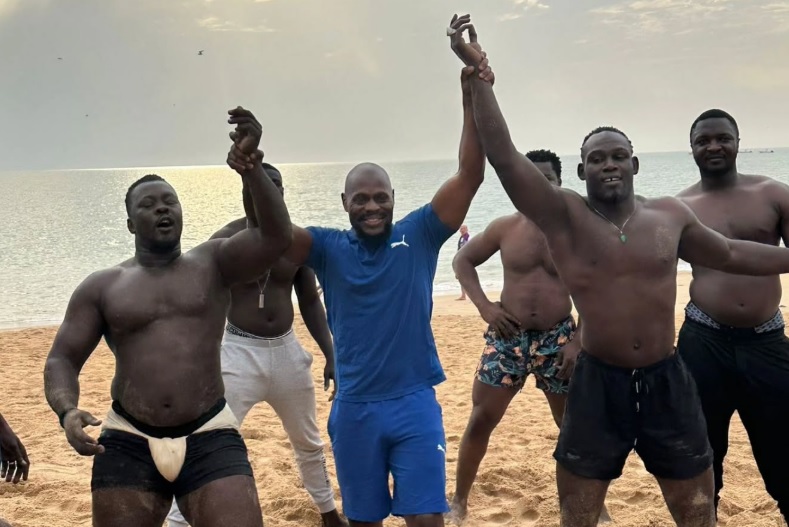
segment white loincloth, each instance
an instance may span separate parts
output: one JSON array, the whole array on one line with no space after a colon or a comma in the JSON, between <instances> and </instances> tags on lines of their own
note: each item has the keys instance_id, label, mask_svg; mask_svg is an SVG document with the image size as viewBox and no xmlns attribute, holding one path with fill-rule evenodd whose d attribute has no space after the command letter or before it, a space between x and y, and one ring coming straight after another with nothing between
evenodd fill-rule
<instances>
[{"instance_id":1,"label":"white loincloth","mask_svg":"<svg viewBox=\"0 0 789 527\"><path fill-rule=\"evenodd\" d=\"M102 430L118 430L139 436L147 439L152 457L157 468L162 476L170 482L175 481L182 470L185 459L187 444L187 436L172 438L155 438L141 432L111 408L108 412L107 416L102 425ZM221 429L239 429L239 423L229 407L226 403L222 410L210 420L190 435Z\"/></svg>"}]
</instances>

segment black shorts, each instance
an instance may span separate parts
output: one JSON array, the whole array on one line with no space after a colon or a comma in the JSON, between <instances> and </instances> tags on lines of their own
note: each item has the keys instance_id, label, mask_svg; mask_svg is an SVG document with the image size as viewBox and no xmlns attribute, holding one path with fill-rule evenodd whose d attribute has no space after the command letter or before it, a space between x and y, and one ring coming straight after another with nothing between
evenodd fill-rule
<instances>
[{"instance_id":1,"label":"black shorts","mask_svg":"<svg viewBox=\"0 0 789 527\"><path fill-rule=\"evenodd\" d=\"M561 430L554 456L561 466L575 475L591 479L610 480L620 477L630 451L635 449L649 472L659 478L683 480L696 477L712 465L712 451L708 442L706 425L694 381L680 357L676 354L651 366L634 370L611 366L582 351L578 357L571 383Z\"/></svg>"},{"instance_id":2,"label":"black shorts","mask_svg":"<svg viewBox=\"0 0 789 527\"><path fill-rule=\"evenodd\" d=\"M196 421L178 428L178 434L171 434L175 429L156 428L138 422L125 412L123 417L142 432L154 437L182 437L188 434L186 454L182 470L172 483L162 476L155 464L146 438L122 431L109 429L102 432L97 441L105 448L105 452L94 457L91 485L91 491L109 488L130 488L159 494L168 498L184 496L215 480L238 475L253 477L253 473L244 441L236 429L219 429L190 435L189 429L196 430L219 412L214 408ZM112 407L120 414L122 410L115 402Z\"/></svg>"}]
</instances>

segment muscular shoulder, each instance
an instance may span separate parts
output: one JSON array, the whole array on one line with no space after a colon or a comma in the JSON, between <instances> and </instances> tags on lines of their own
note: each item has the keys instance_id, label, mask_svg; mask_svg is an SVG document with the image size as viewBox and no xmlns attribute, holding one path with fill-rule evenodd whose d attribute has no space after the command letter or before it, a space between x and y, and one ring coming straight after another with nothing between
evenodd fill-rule
<instances>
[{"instance_id":1,"label":"muscular shoulder","mask_svg":"<svg viewBox=\"0 0 789 527\"><path fill-rule=\"evenodd\" d=\"M499 234L504 233L511 229L516 228L525 221L531 223L523 214L517 212L512 214L496 218L490 222L488 226L484 231Z\"/></svg>"},{"instance_id":2,"label":"muscular shoulder","mask_svg":"<svg viewBox=\"0 0 789 527\"><path fill-rule=\"evenodd\" d=\"M73 295L86 299L98 300L106 289L112 285L123 273L127 269L131 268L134 265L133 258L111 267L96 271L87 276L78 286Z\"/></svg>"},{"instance_id":3,"label":"muscular shoulder","mask_svg":"<svg viewBox=\"0 0 789 527\"><path fill-rule=\"evenodd\" d=\"M242 218L239 218L230 222L219 230L213 235L212 234L211 239L215 239L228 238L247 228L247 221L246 217Z\"/></svg>"},{"instance_id":4,"label":"muscular shoulder","mask_svg":"<svg viewBox=\"0 0 789 527\"><path fill-rule=\"evenodd\" d=\"M756 175L742 175L740 176L742 185L748 188L772 198L785 199L789 196L789 185L766 176Z\"/></svg>"},{"instance_id":5,"label":"muscular shoulder","mask_svg":"<svg viewBox=\"0 0 789 527\"><path fill-rule=\"evenodd\" d=\"M691 208L681 198L670 196L665 196L653 198L644 198L638 195L637 198L646 211L651 211L670 216L682 223L686 223L692 219L695 215Z\"/></svg>"},{"instance_id":6,"label":"muscular shoulder","mask_svg":"<svg viewBox=\"0 0 789 527\"><path fill-rule=\"evenodd\" d=\"M679 192L676 196L677 198L682 199L691 198L698 195L702 193L701 184L700 182L697 182L692 185L686 188Z\"/></svg>"}]
</instances>

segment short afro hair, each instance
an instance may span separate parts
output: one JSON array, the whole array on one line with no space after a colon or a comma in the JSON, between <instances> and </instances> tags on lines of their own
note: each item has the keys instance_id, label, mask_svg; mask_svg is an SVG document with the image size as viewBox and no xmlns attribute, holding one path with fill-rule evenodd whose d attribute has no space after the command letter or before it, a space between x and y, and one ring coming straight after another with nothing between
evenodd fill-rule
<instances>
[{"instance_id":1,"label":"short afro hair","mask_svg":"<svg viewBox=\"0 0 789 527\"><path fill-rule=\"evenodd\" d=\"M561 160L557 154L549 150L543 149L528 151L525 155L529 160L535 163L540 162L550 162L560 182L561 182Z\"/></svg>"},{"instance_id":2,"label":"short afro hair","mask_svg":"<svg viewBox=\"0 0 789 527\"><path fill-rule=\"evenodd\" d=\"M697 124L700 122L708 119L721 118L728 120L734 128L738 139L739 137L739 129L736 120L728 113L720 109L709 109L698 116L691 125L690 132L691 137Z\"/></svg>"},{"instance_id":3,"label":"short afro hair","mask_svg":"<svg viewBox=\"0 0 789 527\"><path fill-rule=\"evenodd\" d=\"M167 183L165 179L158 175L154 174L147 174L137 180L131 184L127 191L125 198L125 203L127 215L130 215L131 203L131 194L135 188L144 183L159 181Z\"/></svg>"},{"instance_id":4,"label":"short afro hair","mask_svg":"<svg viewBox=\"0 0 789 527\"><path fill-rule=\"evenodd\" d=\"M582 143L581 148L582 149L588 140L594 135L605 132L612 132L620 135L624 137L628 142L632 151L633 147L632 143L626 134L617 128L610 126L601 126L596 128L589 133L585 136Z\"/></svg>"}]
</instances>

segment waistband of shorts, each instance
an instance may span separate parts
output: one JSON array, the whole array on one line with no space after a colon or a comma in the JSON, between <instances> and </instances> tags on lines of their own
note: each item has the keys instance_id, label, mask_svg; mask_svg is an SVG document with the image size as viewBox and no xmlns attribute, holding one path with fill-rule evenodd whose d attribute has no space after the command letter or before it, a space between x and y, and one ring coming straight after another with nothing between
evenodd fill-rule
<instances>
[{"instance_id":1,"label":"waistband of shorts","mask_svg":"<svg viewBox=\"0 0 789 527\"><path fill-rule=\"evenodd\" d=\"M783 333L785 326L784 319L780 309L767 321L754 327L748 327L744 328L731 326L719 323L707 314L691 301L685 307L686 322L689 322L725 336L744 337L749 337L764 336Z\"/></svg>"},{"instance_id":2,"label":"waistband of shorts","mask_svg":"<svg viewBox=\"0 0 789 527\"><path fill-rule=\"evenodd\" d=\"M521 329L518 337L538 334L541 335L549 335L556 332L560 329L566 326L572 326L575 330L576 326L576 322L571 313L566 317L549 328L544 330L536 329ZM486 333L493 329L489 326L486 331ZM504 340L497 336L496 338L500 340Z\"/></svg>"},{"instance_id":3,"label":"waistband of shorts","mask_svg":"<svg viewBox=\"0 0 789 527\"><path fill-rule=\"evenodd\" d=\"M113 410L135 428L146 435L156 438L172 438L189 436L219 414L227 404L224 397L218 400L213 406L198 418L190 422L181 425L169 427L163 427L153 426L142 422L135 418L124 409L118 400L113 400L112 405Z\"/></svg>"},{"instance_id":4,"label":"waistband of shorts","mask_svg":"<svg viewBox=\"0 0 789 527\"><path fill-rule=\"evenodd\" d=\"M579 357L597 366L613 372L619 372L626 375L642 374L646 374L658 371L671 365L680 360L679 355L675 350L668 356L650 365L639 368L627 368L607 363L583 350L581 350Z\"/></svg>"},{"instance_id":5,"label":"waistband of shorts","mask_svg":"<svg viewBox=\"0 0 789 527\"><path fill-rule=\"evenodd\" d=\"M252 334L236 327L228 322L225 331L225 340L241 343L248 346L263 348L273 348L282 347L292 343L296 342L296 337L292 327L285 333L281 335L273 337L264 337Z\"/></svg>"}]
</instances>

